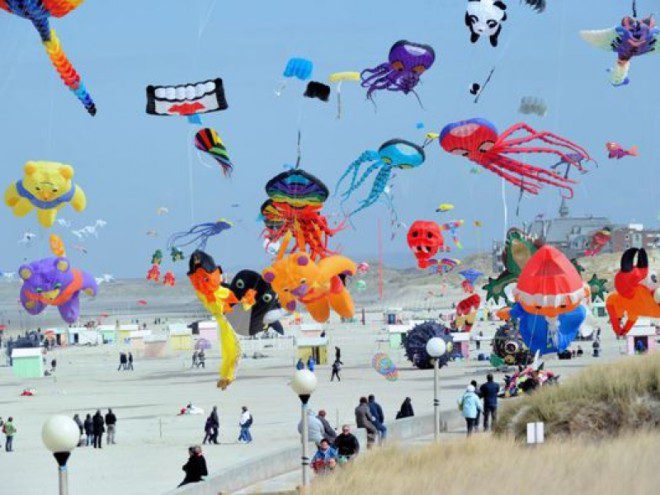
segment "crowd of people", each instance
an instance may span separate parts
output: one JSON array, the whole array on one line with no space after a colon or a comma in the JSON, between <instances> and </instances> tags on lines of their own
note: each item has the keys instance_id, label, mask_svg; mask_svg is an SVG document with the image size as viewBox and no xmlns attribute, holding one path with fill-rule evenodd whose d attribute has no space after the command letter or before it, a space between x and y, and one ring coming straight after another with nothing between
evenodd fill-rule
<instances>
[{"instance_id":1,"label":"crowd of people","mask_svg":"<svg viewBox=\"0 0 660 495\"><path fill-rule=\"evenodd\" d=\"M220 444L219 438L220 432L220 421L217 406L213 406L213 408L206 420L204 426L204 436L202 444ZM238 442L248 444L252 442L251 427L253 423L253 416L246 406L242 406L239 421L239 433Z\"/></svg>"},{"instance_id":2,"label":"crowd of people","mask_svg":"<svg viewBox=\"0 0 660 495\"><path fill-rule=\"evenodd\" d=\"M133 365L133 356L131 352L126 353L121 351L119 355L119 365L117 371L124 370L134 370Z\"/></svg>"},{"instance_id":3,"label":"crowd of people","mask_svg":"<svg viewBox=\"0 0 660 495\"><path fill-rule=\"evenodd\" d=\"M73 419L79 428L80 436L79 445L80 447L92 445L95 448L102 448L103 433L106 433L106 445L111 445L116 443L115 441L117 418L112 409L108 409L108 411L104 416L99 409L94 415L87 414L84 421L81 419L79 414L74 414Z\"/></svg>"},{"instance_id":4,"label":"crowd of people","mask_svg":"<svg viewBox=\"0 0 660 495\"><path fill-rule=\"evenodd\" d=\"M483 415L483 430L487 432L497 419L498 397L500 390L500 385L495 381L493 376L490 372L487 376L487 381L478 387L477 382L473 380L459 399L458 403L459 409L466 421L467 435L470 436L474 431L478 431L480 417Z\"/></svg>"}]
</instances>

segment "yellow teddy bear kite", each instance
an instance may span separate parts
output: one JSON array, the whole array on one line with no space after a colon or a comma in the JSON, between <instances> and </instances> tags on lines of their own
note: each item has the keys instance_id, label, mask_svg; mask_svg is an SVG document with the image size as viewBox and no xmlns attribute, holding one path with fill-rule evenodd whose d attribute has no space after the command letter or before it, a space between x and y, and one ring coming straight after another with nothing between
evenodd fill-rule
<instances>
[{"instance_id":1,"label":"yellow teddy bear kite","mask_svg":"<svg viewBox=\"0 0 660 495\"><path fill-rule=\"evenodd\" d=\"M86 206L86 198L83 190L71 181L75 170L69 165L54 162L38 161L26 162L24 169L25 174L22 180L10 185L5 192L5 203L13 209L14 216L23 217L36 208L38 221L44 227L49 228L54 224L59 210L70 203L75 210L79 212L84 210Z\"/></svg>"}]
</instances>

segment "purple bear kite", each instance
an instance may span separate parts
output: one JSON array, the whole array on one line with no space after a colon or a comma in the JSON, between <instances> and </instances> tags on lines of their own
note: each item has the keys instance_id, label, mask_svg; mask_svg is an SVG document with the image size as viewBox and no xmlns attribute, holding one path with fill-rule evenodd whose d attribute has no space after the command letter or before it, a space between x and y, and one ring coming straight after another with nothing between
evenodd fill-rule
<instances>
[{"instance_id":1,"label":"purple bear kite","mask_svg":"<svg viewBox=\"0 0 660 495\"><path fill-rule=\"evenodd\" d=\"M63 320L70 324L78 319L80 308L79 298L80 290L91 296L96 296L98 287L94 277L88 273L77 269L71 268L68 259L63 257L49 257L23 265L19 269L19 274L23 282L20 294L20 300L22 305L29 314L34 315L39 314L48 306L57 306Z\"/></svg>"},{"instance_id":2,"label":"purple bear kite","mask_svg":"<svg viewBox=\"0 0 660 495\"><path fill-rule=\"evenodd\" d=\"M414 90L420 79L421 74L430 68L435 60L435 52L431 46L412 42L404 40L400 40L391 47L389 55L389 61L374 68L367 68L361 72L361 86L367 88L367 98L372 99L373 92L379 90L400 91L406 94L411 92L417 96Z\"/></svg>"}]
</instances>

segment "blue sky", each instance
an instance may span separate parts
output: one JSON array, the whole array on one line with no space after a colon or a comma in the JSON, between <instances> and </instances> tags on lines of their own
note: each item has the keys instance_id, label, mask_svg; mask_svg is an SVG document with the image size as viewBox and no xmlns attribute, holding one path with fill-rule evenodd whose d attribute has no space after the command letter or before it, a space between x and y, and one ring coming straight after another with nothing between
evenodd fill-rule
<instances>
[{"instance_id":1,"label":"blue sky","mask_svg":"<svg viewBox=\"0 0 660 495\"><path fill-rule=\"evenodd\" d=\"M499 47L493 50L485 39L473 46L463 20L466 1L410 0L404 3L382 0L315 2L293 0L265 2L194 0L89 0L67 17L53 21L64 47L98 104L98 115L92 120L59 80L29 22L0 12L0 92L3 102L0 136L3 158L0 181L3 187L20 177L23 164L31 158L71 163L90 203L82 215L67 209L59 214L79 228L101 218L109 222L97 238L87 241L88 255L69 249L76 264L97 273L112 273L118 276L144 276L153 250L164 245L169 234L195 223L225 217L236 221L235 229L210 242L208 249L224 266L260 268L266 264L257 217L265 182L295 160L298 123L303 131L303 168L323 179L332 190L343 169L361 153L393 137L422 141L424 132L415 127L422 121L428 130L438 130L449 122L477 116L491 120L501 130L523 119L536 128L554 131L586 147L600 165L581 180L571 205L573 213L605 215L618 222L657 223L658 207L657 136L660 129L658 79L660 57L650 55L633 60L629 87L611 88L605 70L615 62L615 55L592 48L579 38L578 30L613 27L629 10L628 2L593 0L550 0L547 13L539 15L511 0ZM465 227L461 235L466 251L489 247L491 239L502 237L503 223L500 180L490 173L470 174L471 163L445 154L436 142L427 148L427 161L422 167L396 174L395 201L401 220L464 218L468 223L481 219L483 228ZM315 62L314 79L324 81L331 72L371 68L386 60L389 47L400 38L430 44L436 49L436 62L417 89L425 107L421 109L412 95L377 94L377 113L357 84L343 86L344 118L337 120L334 100L327 104L301 98L302 84L290 83L281 97L273 95L288 57L306 56ZM226 180L216 167L204 167L191 144L195 128L182 119L153 117L145 114L145 86L199 81L220 76L224 78L229 110L204 116L204 124L219 131L235 164L235 176ZM354 217L354 226L338 235L334 244L356 259L376 257L378 218L383 222L386 259L400 259L407 250L403 233L390 242L389 214L380 204ZM1 271L15 271L23 259L48 255L46 237L33 216L17 220L5 206L0 211L4 241L0 259ZM526 198L516 219L517 190L507 186L510 225L534 218L537 213L555 214L560 193L547 187L538 197ZM544 119L516 113L522 96L537 96L546 99L550 111ZM640 158L609 161L603 144L610 140L640 147ZM468 92L470 83L483 80L492 66L497 66L493 80L476 106ZM17 243L26 229L42 235L28 248ZM451 216L441 217L433 211L441 201L457 205ZM639 0L640 15L659 8L658 0ZM78 242L63 229L57 229L69 246ZM327 206L328 214L339 209L335 198ZM159 206L169 207L168 216L155 215ZM144 233L152 228L160 233L155 240Z\"/></svg>"}]
</instances>

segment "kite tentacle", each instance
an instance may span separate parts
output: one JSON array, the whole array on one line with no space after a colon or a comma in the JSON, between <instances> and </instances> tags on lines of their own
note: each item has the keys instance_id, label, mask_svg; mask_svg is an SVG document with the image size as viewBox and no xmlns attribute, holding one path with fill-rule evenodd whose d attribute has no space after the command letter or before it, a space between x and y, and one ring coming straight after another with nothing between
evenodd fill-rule
<instances>
[{"instance_id":1,"label":"kite tentacle","mask_svg":"<svg viewBox=\"0 0 660 495\"><path fill-rule=\"evenodd\" d=\"M348 189L349 191L354 189L356 180L358 175L360 166L364 163L378 160L380 156L376 151L368 150L361 154L358 158L349 165L338 181L335 190L336 195L341 184L346 177L352 172L352 176L350 185Z\"/></svg>"},{"instance_id":2,"label":"kite tentacle","mask_svg":"<svg viewBox=\"0 0 660 495\"><path fill-rule=\"evenodd\" d=\"M366 199L362 200L360 206L348 216L351 216L368 207L377 202L378 200L384 192L391 176L392 170L391 166L383 166L379 171L376 177L370 193Z\"/></svg>"}]
</instances>

